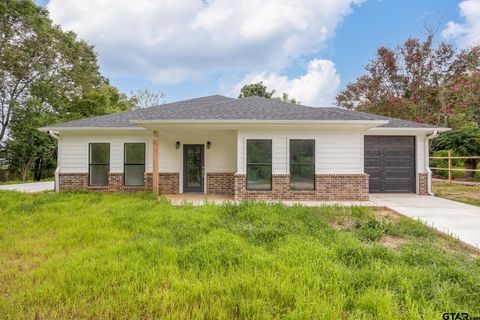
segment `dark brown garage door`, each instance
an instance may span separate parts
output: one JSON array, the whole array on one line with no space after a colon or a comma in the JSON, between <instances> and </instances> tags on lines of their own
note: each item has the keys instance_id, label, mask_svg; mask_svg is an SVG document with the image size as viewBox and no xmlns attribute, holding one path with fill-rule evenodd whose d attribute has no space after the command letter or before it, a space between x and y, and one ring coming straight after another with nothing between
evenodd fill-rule
<instances>
[{"instance_id":1,"label":"dark brown garage door","mask_svg":"<svg viewBox=\"0 0 480 320\"><path fill-rule=\"evenodd\" d=\"M415 138L408 136L365 136L364 145L364 161L365 171L369 176L369 188L371 193L415 193Z\"/></svg>"}]
</instances>

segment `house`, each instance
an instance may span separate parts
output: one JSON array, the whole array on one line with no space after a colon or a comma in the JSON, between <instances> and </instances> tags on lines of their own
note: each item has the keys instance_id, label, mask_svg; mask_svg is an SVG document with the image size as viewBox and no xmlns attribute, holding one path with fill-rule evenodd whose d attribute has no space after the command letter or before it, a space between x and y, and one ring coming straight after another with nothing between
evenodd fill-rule
<instances>
[{"instance_id":1,"label":"house","mask_svg":"<svg viewBox=\"0 0 480 320\"><path fill-rule=\"evenodd\" d=\"M287 103L255 96L237 99L215 95L137 110L73 121L40 128L58 139L58 167L56 173L56 190L141 191L152 191L157 194L198 193L221 195L233 195L236 200L250 199L273 200L368 200L369 193L406 193L429 194L431 174L428 160L429 140L441 132L449 129L332 107L317 108Z\"/></svg>"}]
</instances>

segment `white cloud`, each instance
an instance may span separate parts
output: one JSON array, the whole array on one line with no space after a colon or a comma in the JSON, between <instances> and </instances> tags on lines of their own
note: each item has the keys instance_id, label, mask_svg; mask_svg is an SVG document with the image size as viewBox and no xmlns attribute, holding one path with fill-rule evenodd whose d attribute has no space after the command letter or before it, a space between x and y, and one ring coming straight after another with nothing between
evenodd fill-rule
<instances>
[{"instance_id":1,"label":"white cloud","mask_svg":"<svg viewBox=\"0 0 480 320\"><path fill-rule=\"evenodd\" d=\"M102 67L112 74L136 74L161 83L174 83L222 71L251 72L258 70L276 71L283 67L296 57L317 52L334 33L337 26L345 16L351 13L353 5L364 1L360 0L171 0L149 0L50 0L48 7L52 20L66 30L73 30L82 38L96 45Z\"/></svg>"},{"instance_id":2,"label":"white cloud","mask_svg":"<svg viewBox=\"0 0 480 320\"><path fill-rule=\"evenodd\" d=\"M463 24L451 21L448 22L446 28L442 32L442 36L445 38L450 38L456 40L460 46L464 48L470 46L480 44L480 0L465 0L459 3L460 15L464 20Z\"/></svg>"},{"instance_id":3,"label":"white cloud","mask_svg":"<svg viewBox=\"0 0 480 320\"><path fill-rule=\"evenodd\" d=\"M309 62L306 73L298 78L290 79L286 76L282 76L274 73L269 73L265 72L253 74L247 76L235 86L234 91L237 95L243 85L249 83L256 83L262 81L270 89L275 89L276 95L281 96L284 92L289 94L289 96L298 100L303 104L317 107L328 106L332 104L338 87L340 83L340 77L336 70L335 65L332 61L328 60L315 59Z\"/></svg>"}]
</instances>

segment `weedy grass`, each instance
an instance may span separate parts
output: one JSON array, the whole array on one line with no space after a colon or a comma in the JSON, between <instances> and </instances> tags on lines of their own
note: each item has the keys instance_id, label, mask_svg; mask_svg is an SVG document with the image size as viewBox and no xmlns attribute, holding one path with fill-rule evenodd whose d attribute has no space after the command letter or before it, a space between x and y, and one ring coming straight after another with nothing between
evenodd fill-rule
<instances>
[{"instance_id":1,"label":"weedy grass","mask_svg":"<svg viewBox=\"0 0 480 320\"><path fill-rule=\"evenodd\" d=\"M457 201L462 202L473 205L480 206L480 186L476 185L463 185L456 183L434 182L432 188L433 186L433 191L437 196Z\"/></svg>"},{"instance_id":2,"label":"weedy grass","mask_svg":"<svg viewBox=\"0 0 480 320\"><path fill-rule=\"evenodd\" d=\"M149 194L51 193L29 194L0 191L0 317L48 319L63 318L211 318L373 319L439 319L444 312L460 311L480 316L480 262L477 252L411 219L385 214L376 209L363 207L287 207L282 205L245 202L240 204L193 206L173 206L164 200L158 201ZM386 246L384 239L402 239L395 246Z\"/></svg>"}]
</instances>

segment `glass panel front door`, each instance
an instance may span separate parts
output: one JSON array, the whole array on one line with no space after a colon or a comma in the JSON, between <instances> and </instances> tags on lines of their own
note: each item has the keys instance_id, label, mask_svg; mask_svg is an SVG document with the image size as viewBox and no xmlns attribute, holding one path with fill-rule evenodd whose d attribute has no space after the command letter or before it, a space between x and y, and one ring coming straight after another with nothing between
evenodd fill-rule
<instances>
[{"instance_id":1,"label":"glass panel front door","mask_svg":"<svg viewBox=\"0 0 480 320\"><path fill-rule=\"evenodd\" d=\"M184 188L183 186L184 192L204 192L204 145L184 145Z\"/></svg>"}]
</instances>

